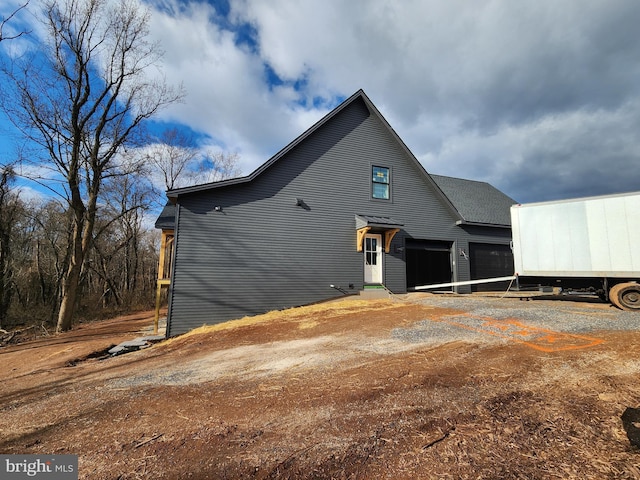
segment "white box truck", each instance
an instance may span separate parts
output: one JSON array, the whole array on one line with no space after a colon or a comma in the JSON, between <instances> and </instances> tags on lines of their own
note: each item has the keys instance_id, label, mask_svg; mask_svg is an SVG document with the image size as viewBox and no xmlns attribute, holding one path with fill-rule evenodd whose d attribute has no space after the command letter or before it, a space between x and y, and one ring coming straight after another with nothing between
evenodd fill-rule
<instances>
[{"instance_id":1,"label":"white box truck","mask_svg":"<svg viewBox=\"0 0 640 480\"><path fill-rule=\"evenodd\" d=\"M622 309L640 311L640 192L631 193L567 200L517 205L511 206L511 213L515 272L521 285L526 283L557 286L567 289L588 289Z\"/></svg>"}]
</instances>

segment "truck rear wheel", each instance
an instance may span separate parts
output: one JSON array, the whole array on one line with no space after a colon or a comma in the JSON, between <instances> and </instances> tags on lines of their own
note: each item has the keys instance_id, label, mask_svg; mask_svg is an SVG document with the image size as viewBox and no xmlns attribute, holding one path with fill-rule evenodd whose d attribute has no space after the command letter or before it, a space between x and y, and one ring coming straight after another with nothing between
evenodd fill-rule
<instances>
[{"instance_id":1,"label":"truck rear wheel","mask_svg":"<svg viewBox=\"0 0 640 480\"><path fill-rule=\"evenodd\" d=\"M612 304L623 310L640 310L640 284L632 282L622 283L614 285L609 292L609 298Z\"/></svg>"}]
</instances>

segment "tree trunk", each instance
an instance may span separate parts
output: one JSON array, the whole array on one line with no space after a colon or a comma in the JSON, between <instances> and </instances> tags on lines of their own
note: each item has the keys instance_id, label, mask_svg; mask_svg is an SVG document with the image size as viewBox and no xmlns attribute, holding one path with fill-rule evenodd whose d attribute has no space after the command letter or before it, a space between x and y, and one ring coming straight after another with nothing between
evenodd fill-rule
<instances>
[{"instance_id":1,"label":"tree trunk","mask_svg":"<svg viewBox=\"0 0 640 480\"><path fill-rule=\"evenodd\" d=\"M71 329L73 322L73 314L75 313L76 305L80 283L80 273L82 270L82 261L83 257L82 246L82 235L74 231L73 240L73 250L69 264L69 267L62 281L62 299L60 303L60 309L58 313L58 322L56 326L56 333L64 332Z\"/></svg>"},{"instance_id":2,"label":"tree trunk","mask_svg":"<svg viewBox=\"0 0 640 480\"><path fill-rule=\"evenodd\" d=\"M87 234L91 235L93 231L87 231L93 224L87 220L85 223L85 213L87 211L81 198L76 184L73 184L72 195L72 202L70 206L73 212L73 233L70 247L71 253L68 267L63 279L62 288L62 296L56 329L57 334L71 329L78 297L81 273L83 268L84 258L86 250L85 245L89 242L84 238Z\"/></svg>"},{"instance_id":3,"label":"tree trunk","mask_svg":"<svg viewBox=\"0 0 640 480\"><path fill-rule=\"evenodd\" d=\"M0 327L5 323L8 311L11 301L11 293L12 293L9 281L11 275L8 268L8 259L10 256L10 232L3 229L0 232Z\"/></svg>"},{"instance_id":4,"label":"tree trunk","mask_svg":"<svg viewBox=\"0 0 640 480\"><path fill-rule=\"evenodd\" d=\"M80 274L81 270L81 265L73 261L70 265L64 280L63 281L63 291L57 323L56 332L58 333L69 330L71 329L77 301L78 295Z\"/></svg>"}]
</instances>

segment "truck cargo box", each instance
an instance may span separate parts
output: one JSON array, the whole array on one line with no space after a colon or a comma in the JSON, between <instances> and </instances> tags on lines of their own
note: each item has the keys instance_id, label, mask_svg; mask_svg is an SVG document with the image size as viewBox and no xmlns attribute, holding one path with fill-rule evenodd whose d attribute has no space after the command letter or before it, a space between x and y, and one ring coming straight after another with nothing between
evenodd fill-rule
<instances>
[{"instance_id":1,"label":"truck cargo box","mask_svg":"<svg viewBox=\"0 0 640 480\"><path fill-rule=\"evenodd\" d=\"M542 277L569 277L640 278L640 192L520 205L514 205L511 210L514 261L516 274L521 276Z\"/></svg>"}]
</instances>

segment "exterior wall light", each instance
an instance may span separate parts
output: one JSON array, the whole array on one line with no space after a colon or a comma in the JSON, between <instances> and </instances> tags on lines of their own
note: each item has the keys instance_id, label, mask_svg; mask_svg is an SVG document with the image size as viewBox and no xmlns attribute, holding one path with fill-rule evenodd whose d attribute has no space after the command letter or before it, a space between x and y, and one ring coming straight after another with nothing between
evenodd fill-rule
<instances>
[{"instance_id":1,"label":"exterior wall light","mask_svg":"<svg viewBox=\"0 0 640 480\"><path fill-rule=\"evenodd\" d=\"M305 210L310 210L310 208L305 202L302 198L297 198L296 196L295 201L295 205L300 207Z\"/></svg>"}]
</instances>

